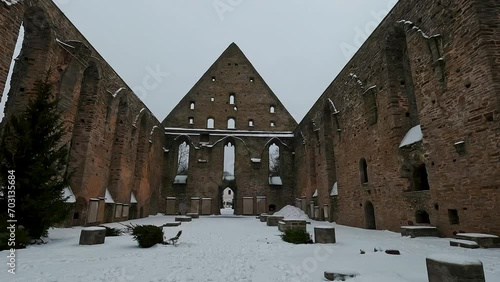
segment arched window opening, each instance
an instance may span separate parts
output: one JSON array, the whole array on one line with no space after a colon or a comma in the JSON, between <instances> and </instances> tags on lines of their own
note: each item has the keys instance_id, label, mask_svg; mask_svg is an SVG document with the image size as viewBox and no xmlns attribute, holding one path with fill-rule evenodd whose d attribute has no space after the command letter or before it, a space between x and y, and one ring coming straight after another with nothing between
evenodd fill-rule
<instances>
[{"instance_id":1,"label":"arched window opening","mask_svg":"<svg viewBox=\"0 0 500 282\"><path fill-rule=\"evenodd\" d=\"M428 181L428 177L426 169L425 164L421 164L420 166L416 167L413 169L412 178L413 185L415 190L418 191L425 191L430 189L430 187Z\"/></svg>"},{"instance_id":2,"label":"arched window opening","mask_svg":"<svg viewBox=\"0 0 500 282\"><path fill-rule=\"evenodd\" d=\"M223 176L223 180L231 181L235 179L235 170L234 172L235 164L235 146L230 142L228 142L224 147L224 157Z\"/></svg>"},{"instance_id":3,"label":"arched window opening","mask_svg":"<svg viewBox=\"0 0 500 282\"><path fill-rule=\"evenodd\" d=\"M251 118L248 123L249 128L250 127L253 127L254 126L254 122Z\"/></svg>"},{"instance_id":4,"label":"arched window opening","mask_svg":"<svg viewBox=\"0 0 500 282\"><path fill-rule=\"evenodd\" d=\"M186 141L185 141L179 145L178 154L178 158L177 175L188 175L189 161L190 148Z\"/></svg>"},{"instance_id":5,"label":"arched window opening","mask_svg":"<svg viewBox=\"0 0 500 282\"><path fill-rule=\"evenodd\" d=\"M215 125L215 122L213 118L208 118L207 121L207 129L213 129Z\"/></svg>"},{"instance_id":6,"label":"arched window opening","mask_svg":"<svg viewBox=\"0 0 500 282\"><path fill-rule=\"evenodd\" d=\"M223 205L224 209L233 209L233 206L234 194L231 188L228 187L223 190L223 197L222 202L223 200Z\"/></svg>"},{"instance_id":7,"label":"arched window opening","mask_svg":"<svg viewBox=\"0 0 500 282\"><path fill-rule=\"evenodd\" d=\"M235 94L233 93L231 93L229 97L229 103L232 105L236 104L235 103Z\"/></svg>"},{"instance_id":8,"label":"arched window opening","mask_svg":"<svg viewBox=\"0 0 500 282\"><path fill-rule=\"evenodd\" d=\"M193 110L195 109L195 102L191 102L190 105L190 109Z\"/></svg>"},{"instance_id":9,"label":"arched window opening","mask_svg":"<svg viewBox=\"0 0 500 282\"><path fill-rule=\"evenodd\" d=\"M189 117L189 124L192 125L194 124L194 118L193 117Z\"/></svg>"},{"instance_id":10,"label":"arched window opening","mask_svg":"<svg viewBox=\"0 0 500 282\"><path fill-rule=\"evenodd\" d=\"M363 158L360 161L359 165L360 173L360 179L362 184L367 184L368 182L367 162L364 158Z\"/></svg>"},{"instance_id":11,"label":"arched window opening","mask_svg":"<svg viewBox=\"0 0 500 282\"><path fill-rule=\"evenodd\" d=\"M273 106L270 106L269 112L271 113L275 113L275 106L271 105Z\"/></svg>"},{"instance_id":12,"label":"arched window opening","mask_svg":"<svg viewBox=\"0 0 500 282\"><path fill-rule=\"evenodd\" d=\"M272 144L269 148L269 173L271 177L280 175L280 148L276 144Z\"/></svg>"},{"instance_id":13,"label":"arched window opening","mask_svg":"<svg viewBox=\"0 0 500 282\"><path fill-rule=\"evenodd\" d=\"M236 122L234 118L229 118L227 122L227 129L236 129Z\"/></svg>"}]
</instances>

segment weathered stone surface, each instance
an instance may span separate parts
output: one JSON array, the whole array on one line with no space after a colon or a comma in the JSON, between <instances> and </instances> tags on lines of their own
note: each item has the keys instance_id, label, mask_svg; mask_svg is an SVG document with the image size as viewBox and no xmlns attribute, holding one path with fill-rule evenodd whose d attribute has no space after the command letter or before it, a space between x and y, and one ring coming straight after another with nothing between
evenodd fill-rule
<instances>
[{"instance_id":1,"label":"weathered stone surface","mask_svg":"<svg viewBox=\"0 0 500 282\"><path fill-rule=\"evenodd\" d=\"M400 255L400 251L398 250L386 250L385 252L386 254L395 255Z\"/></svg>"},{"instance_id":2,"label":"weathered stone surface","mask_svg":"<svg viewBox=\"0 0 500 282\"><path fill-rule=\"evenodd\" d=\"M181 225L181 221L178 221L174 222L169 222L164 224L163 226L166 227L176 227Z\"/></svg>"},{"instance_id":3,"label":"weathered stone surface","mask_svg":"<svg viewBox=\"0 0 500 282\"><path fill-rule=\"evenodd\" d=\"M456 239L454 240L450 240L450 246L463 247L463 248L476 249L480 247L476 242L468 240L464 240Z\"/></svg>"},{"instance_id":4,"label":"weathered stone surface","mask_svg":"<svg viewBox=\"0 0 500 282\"><path fill-rule=\"evenodd\" d=\"M420 237L438 237L439 235L438 229L436 227L428 226L401 226L401 236L410 236L411 238Z\"/></svg>"},{"instance_id":5,"label":"weathered stone surface","mask_svg":"<svg viewBox=\"0 0 500 282\"><path fill-rule=\"evenodd\" d=\"M325 279L329 280L330 281L346 281L346 279L351 278L353 278L359 275L360 274L354 273L350 273L346 274L333 272L325 271L324 274Z\"/></svg>"},{"instance_id":6,"label":"weathered stone surface","mask_svg":"<svg viewBox=\"0 0 500 282\"><path fill-rule=\"evenodd\" d=\"M439 226L440 234L451 237L455 230L471 230L484 233L500 234L500 221L491 219L500 218L499 186L500 152L498 145L500 74L500 61L498 13L500 1L450 0L447 4L458 9L443 9L442 2L429 0L415 1L401 0L393 9L332 82L302 120L295 131L295 160L297 164L297 197L305 196L305 202L315 200L314 206L330 205L330 220L352 226L399 231L400 226L410 221L420 223L416 215L419 210L428 212L430 224ZM423 134L423 140L400 150L399 145L408 131L419 123ZM366 160L367 181L361 180L361 159ZM465 152L458 152L454 144L464 140ZM330 196L332 188L337 181L339 196ZM426 175L428 187L421 182ZM365 209L368 203L373 204L373 209ZM311 197L317 188L318 198ZM419 170L423 164L427 173ZM378 116L374 124L373 115ZM312 217L308 209L302 208Z\"/></svg>"},{"instance_id":7,"label":"weathered stone surface","mask_svg":"<svg viewBox=\"0 0 500 282\"><path fill-rule=\"evenodd\" d=\"M47 70L52 69L50 81L54 83L53 95L60 99L59 106L68 132L63 141L71 144L68 169L74 172L70 185L76 199L72 214L68 215L67 225L86 225L146 216L159 212L159 191L164 153L162 149L165 137L159 129L160 123L139 98L141 93L133 93L125 83L51 0L23 1L10 7L0 2L0 94L3 93L6 79L20 27L22 23L26 31L23 43L22 58L16 61L5 110L4 124L12 114L23 112L29 101L36 93L35 81L44 79ZM113 208L105 209L103 203L99 203L96 215L89 216L90 199L104 198L107 187L116 203L130 204L130 213L113 214ZM134 190L137 202L131 204L131 194Z\"/></svg>"},{"instance_id":8,"label":"weathered stone surface","mask_svg":"<svg viewBox=\"0 0 500 282\"><path fill-rule=\"evenodd\" d=\"M188 216L177 216L179 217L175 217L175 221L180 222L191 222L192 220L192 218Z\"/></svg>"},{"instance_id":9,"label":"weathered stone surface","mask_svg":"<svg viewBox=\"0 0 500 282\"><path fill-rule=\"evenodd\" d=\"M279 222L284 219L284 216L275 215L271 215L267 217L267 226L278 226Z\"/></svg>"},{"instance_id":10,"label":"weathered stone surface","mask_svg":"<svg viewBox=\"0 0 500 282\"><path fill-rule=\"evenodd\" d=\"M306 220L298 219L282 219L284 220L280 221L278 226L280 231L284 232L285 231L289 229L298 229L306 231Z\"/></svg>"},{"instance_id":11,"label":"weathered stone surface","mask_svg":"<svg viewBox=\"0 0 500 282\"><path fill-rule=\"evenodd\" d=\"M459 233L455 235L455 239L468 240L473 241L474 242L482 248L500 248L500 237L491 234L471 233Z\"/></svg>"},{"instance_id":12,"label":"weathered stone surface","mask_svg":"<svg viewBox=\"0 0 500 282\"><path fill-rule=\"evenodd\" d=\"M297 123L235 43L228 47L162 122L167 132L165 147L169 152L166 156L162 184L163 190L161 194L177 198L180 206L189 207L191 197L212 197L210 214L219 213L222 203L219 199L224 189L229 186L234 192L234 213L238 215L253 215L278 210L288 203L293 201L293 191L295 184L293 145L293 131ZM187 184L172 184L176 174L179 146L184 142L191 145ZM280 181L270 181L269 168L269 148L273 143L279 147L280 157ZM224 148L229 142L234 146L235 154L234 176L223 176ZM228 128L229 119L235 119L235 128ZM214 119L213 128L208 128L208 119Z\"/></svg>"},{"instance_id":13,"label":"weathered stone surface","mask_svg":"<svg viewBox=\"0 0 500 282\"><path fill-rule=\"evenodd\" d=\"M321 243L325 244L336 243L336 241L335 228L330 226L318 226L314 227L314 238L315 236L314 242L317 243Z\"/></svg>"},{"instance_id":14,"label":"weathered stone surface","mask_svg":"<svg viewBox=\"0 0 500 282\"><path fill-rule=\"evenodd\" d=\"M186 213L186 216L188 216L194 219L195 219L199 218L199 214L197 213Z\"/></svg>"},{"instance_id":15,"label":"weathered stone surface","mask_svg":"<svg viewBox=\"0 0 500 282\"><path fill-rule=\"evenodd\" d=\"M429 282L485 282L484 270L482 262L478 261L479 260L453 255L436 255L434 256L429 256L426 260L427 269Z\"/></svg>"},{"instance_id":16,"label":"weathered stone surface","mask_svg":"<svg viewBox=\"0 0 500 282\"><path fill-rule=\"evenodd\" d=\"M89 227L81 230L81 232L79 242L80 245L89 245L104 244L106 235L106 228L104 227Z\"/></svg>"},{"instance_id":17,"label":"weathered stone surface","mask_svg":"<svg viewBox=\"0 0 500 282\"><path fill-rule=\"evenodd\" d=\"M265 214L261 214L260 217L260 221L263 222L267 222L267 218L271 215Z\"/></svg>"}]
</instances>

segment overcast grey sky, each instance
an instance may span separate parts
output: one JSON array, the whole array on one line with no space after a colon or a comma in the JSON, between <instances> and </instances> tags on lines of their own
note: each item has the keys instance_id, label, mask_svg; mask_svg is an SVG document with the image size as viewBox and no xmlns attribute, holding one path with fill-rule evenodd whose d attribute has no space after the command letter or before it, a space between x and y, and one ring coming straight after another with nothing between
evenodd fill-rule
<instances>
[{"instance_id":1,"label":"overcast grey sky","mask_svg":"<svg viewBox=\"0 0 500 282\"><path fill-rule=\"evenodd\" d=\"M235 42L242 50L298 123L366 38L395 4L396 0L234 0L79 0L53 0L132 89L137 89L137 94L161 122L231 42ZM146 84L143 82L154 69L169 74Z\"/></svg>"}]
</instances>

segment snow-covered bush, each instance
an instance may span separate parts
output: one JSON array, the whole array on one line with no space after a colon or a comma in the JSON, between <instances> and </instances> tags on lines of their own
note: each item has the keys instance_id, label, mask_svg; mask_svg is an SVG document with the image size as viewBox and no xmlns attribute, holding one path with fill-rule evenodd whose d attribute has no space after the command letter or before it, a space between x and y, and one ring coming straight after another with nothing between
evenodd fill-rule
<instances>
[{"instance_id":1,"label":"snow-covered bush","mask_svg":"<svg viewBox=\"0 0 500 282\"><path fill-rule=\"evenodd\" d=\"M162 228L157 226L151 225L134 225L132 233L133 237L138 243L140 247L144 248L148 248L153 246L156 244L163 242L163 232Z\"/></svg>"}]
</instances>

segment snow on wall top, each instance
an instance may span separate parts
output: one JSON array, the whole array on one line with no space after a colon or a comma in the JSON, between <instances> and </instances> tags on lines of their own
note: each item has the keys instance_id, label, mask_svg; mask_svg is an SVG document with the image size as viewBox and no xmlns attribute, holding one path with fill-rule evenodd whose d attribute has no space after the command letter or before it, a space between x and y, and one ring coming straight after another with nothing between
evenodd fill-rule
<instances>
[{"instance_id":1,"label":"snow on wall top","mask_svg":"<svg viewBox=\"0 0 500 282\"><path fill-rule=\"evenodd\" d=\"M479 259L469 257L461 256L454 254L433 254L435 255L430 255L427 257L428 259L440 262L456 264L463 265L482 265L482 263Z\"/></svg>"},{"instance_id":2,"label":"snow on wall top","mask_svg":"<svg viewBox=\"0 0 500 282\"><path fill-rule=\"evenodd\" d=\"M17 4L23 1L21 0L0 0L2 2L9 6Z\"/></svg>"},{"instance_id":3,"label":"snow on wall top","mask_svg":"<svg viewBox=\"0 0 500 282\"><path fill-rule=\"evenodd\" d=\"M300 209L296 207L289 205L287 205L280 210L274 213L274 215L280 215L286 217L284 218L298 219L302 219L306 220L310 218Z\"/></svg>"},{"instance_id":4,"label":"snow on wall top","mask_svg":"<svg viewBox=\"0 0 500 282\"><path fill-rule=\"evenodd\" d=\"M422 141L423 137L423 134L421 130L421 126L419 125L416 126L411 128L407 133L401 142L401 143L399 147L400 148Z\"/></svg>"}]
</instances>

